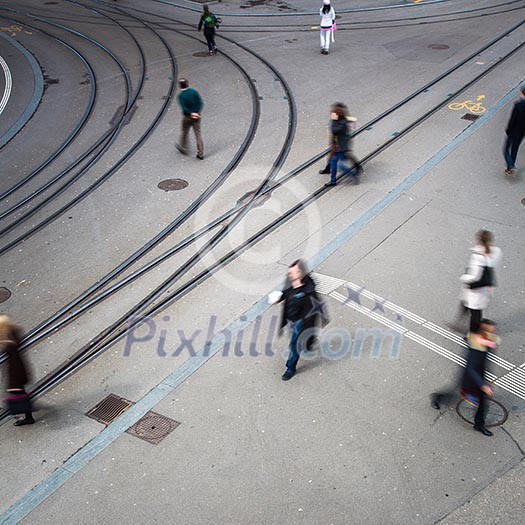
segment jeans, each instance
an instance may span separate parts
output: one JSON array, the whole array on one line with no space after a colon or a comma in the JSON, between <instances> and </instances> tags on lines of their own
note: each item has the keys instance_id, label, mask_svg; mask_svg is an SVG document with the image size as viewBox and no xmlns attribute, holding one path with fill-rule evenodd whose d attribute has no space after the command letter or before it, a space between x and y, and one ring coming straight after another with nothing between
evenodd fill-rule
<instances>
[{"instance_id":1,"label":"jeans","mask_svg":"<svg viewBox=\"0 0 525 525\"><path fill-rule=\"evenodd\" d=\"M210 52L214 52L216 50L215 37L215 32L214 30L209 32L205 30L204 35L206 39L208 48Z\"/></svg>"},{"instance_id":2,"label":"jeans","mask_svg":"<svg viewBox=\"0 0 525 525\"><path fill-rule=\"evenodd\" d=\"M298 340L301 334L302 329L304 322L303 320L299 320L291 324L291 329L292 333L289 345L289 356L286 365L287 371L295 373L297 365L300 355L298 348Z\"/></svg>"},{"instance_id":3,"label":"jeans","mask_svg":"<svg viewBox=\"0 0 525 525\"><path fill-rule=\"evenodd\" d=\"M507 136L507 138L504 145L503 152L507 166L507 170L515 169L515 164L520 144L523 139L512 137Z\"/></svg>"},{"instance_id":4,"label":"jeans","mask_svg":"<svg viewBox=\"0 0 525 525\"><path fill-rule=\"evenodd\" d=\"M351 156L350 157L354 164L353 168L349 168L344 165L344 162L348 155L349 157L349 152L337 152L332 155L330 162L331 176L331 183L334 184L336 183L337 171L338 171L339 163L343 164L347 171L350 176L350 174L353 176L357 175L357 170L359 170L359 165L356 161L356 159ZM354 170L354 173L349 173Z\"/></svg>"}]
</instances>

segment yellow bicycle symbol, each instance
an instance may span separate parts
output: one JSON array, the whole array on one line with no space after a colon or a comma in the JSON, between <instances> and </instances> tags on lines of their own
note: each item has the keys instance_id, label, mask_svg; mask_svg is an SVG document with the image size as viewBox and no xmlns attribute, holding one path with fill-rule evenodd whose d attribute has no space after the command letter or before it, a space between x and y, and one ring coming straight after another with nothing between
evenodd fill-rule
<instances>
[{"instance_id":1,"label":"yellow bicycle symbol","mask_svg":"<svg viewBox=\"0 0 525 525\"><path fill-rule=\"evenodd\" d=\"M456 111L465 109L470 112L474 114L480 114L485 113L486 109L481 102L475 102L471 100L467 100L463 102L456 102L449 104L448 108Z\"/></svg>"}]
</instances>

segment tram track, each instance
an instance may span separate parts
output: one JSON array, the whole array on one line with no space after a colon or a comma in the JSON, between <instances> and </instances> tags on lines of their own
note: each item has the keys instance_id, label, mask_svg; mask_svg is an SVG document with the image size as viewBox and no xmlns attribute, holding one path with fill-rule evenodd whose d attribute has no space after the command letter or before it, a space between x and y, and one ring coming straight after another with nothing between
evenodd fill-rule
<instances>
[{"instance_id":1,"label":"tram track","mask_svg":"<svg viewBox=\"0 0 525 525\"><path fill-rule=\"evenodd\" d=\"M74 128L59 147L38 166L27 175L11 187L0 194L0 202L8 197L18 189L34 178L55 160L73 141L80 133L88 121L93 111L95 105L97 90L97 81L95 73L91 64L80 51L63 40L49 33L34 29L54 40L71 51L76 56L77 56L84 65L87 71L91 88L87 106L81 118ZM3 217L5 212L0 214L0 221ZM1 17L9 21L9 18Z\"/></svg>"},{"instance_id":2,"label":"tram track","mask_svg":"<svg viewBox=\"0 0 525 525\"><path fill-rule=\"evenodd\" d=\"M76 298L29 332L24 339L22 349L30 347L66 325L84 313L162 263L217 227L246 208L247 204L243 203L235 206L198 231L179 242L168 250L104 291L101 291L108 283L126 270L142 256L159 243L168 233L164 230L129 258ZM455 71L463 65L522 25L524 22L517 24L440 75L362 126L354 135L358 135L371 126L382 120ZM324 150L288 173L278 181L261 191L260 196L269 194L317 162L329 152ZM366 157L364 161L368 161L399 138L394 137ZM483 73L476 79L480 78L487 72Z\"/></svg>"},{"instance_id":3,"label":"tram track","mask_svg":"<svg viewBox=\"0 0 525 525\"><path fill-rule=\"evenodd\" d=\"M251 93L253 117L246 136L237 152L227 166L203 194L184 211L166 228L154 239L149 247L139 249L133 256L135 260L141 256L185 222L224 182L237 166L247 151L256 133L260 112L259 97L254 83L244 68L235 60L223 53L226 58L239 70L248 84ZM124 163L138 148L151 133L159 122L173 97L176 75L175 71L173 71L170 91L166 97L166 101L161 111L154 123L135 145L104 175L75 198L29 231L0 249L0 255L17 245L29 236L43 228L63 213L88 195L114 172L121 167ZM96 11L94 8L75 2L70 2L82 7ZM200 41L198 38L188 35L183 35L189 38ZM127 266L125 263L119 270L124 271ZM146 23L134 17L138 21L146 25Z\"/></svg>"},{"instance_id":4,"label":"tram track","mask_svg":"<svg viewBox=\"0 0 525 525\"><path fill-rule=\"evenodd\" d=\"M117 134L130 111L140 94L146 76L145 65L145 58L143 50L136 38L124 27L116 21L113 22L118 24L128 35L135 45L137 49L140 61L140 71L137 86L133 97L131 79L124 63L106 46L85 34L62 25L54 24L46 20L45 23L52 25L84 40L94 45L110 58L116 64L124 79L126 86L125 104L122 113L114 126L110 127L103 135L71 164L42 186L33 191L30 195L0 214L0 220L6 217L35 198L50 187L63 178L100 147L108 139ZM66 148L62 146L48 157L41 165L0 195L0 201L4 199L22 187L38 175L41 171L52 163ZM53 38L58 37L34 26L23 24L35 31ZM67 138L64 144L69 145L78 134L75 129ZM33 16L36 20L43 21L42 17L38 17L20 10L12 10L27 17ZM93 66L89 65L91 71ZM79 177L83 174L81 170Z\"/></svg>"},{"instance_id":5,"label":"tram track","mask_svg":"<svg viewBox=\"0 0 525 525\"><path fill-rule=\"evenodd\" d=\"M124 28L134 42L141 58L141 71L135 93L132 93L131 80L125 66L111 50L97 41L80 32L33 15L8 8L0 7L0 11L5 10L14 11L25 16L42 22L82 38L96 46L112 58L124 76L126 83L126 101L123 111L114 127L108 130L86 151L69 166L42 187L34 191L31 195L3 214L0 218L4 217L25 204L63 178L91 154L101 147L99 151L72 177L52 193L27 212L0 231L0 235L4 235L24 222L35 214L61 194L69 187L78 180L101 159L117 139L120 132L125 124L125 120L141 93L146 75L144 54L141 46L134 36ZM115 169L112 173L111 169L81 194L40 223L30 229L22 235L0 248L0 256L49 224L73 205L80 201L114 173ZM41 31L36 27L25 24L36 31ZM172 81L172 92L174 88L174 81Z\"/></svg>"},{"instance_id":6,"label":"tram track","mask_svg":"<svg viewBox=\"0 0 525 525\"><path fill-rule=\"evenodd\" d=\"M464 20L471 20L496 15L505 14L525 9L525 2L522 0L513 0L493 5L461 10L438 14L409 17L372 20L345 21L338 18L337 23L338 31L374 29L386 29L391 28L454 22ZM221 28L221 33L246 33L291 32L295 31L304 32L311 32L312 28L312 24L306 24L260 24L256 25L252 24L223 24ZM462 17L456 15L475 13L481 11L487 11L515 4L521 4L520 6L493 12L484 12L479 14ZM456 18L448 20L446 18L451 16ZM415 23L405 23L407 22L417 22Z\"/></svg>"},{"instance_id":7,"label":"tram track","mask_svg":"<svg viewBox=\"0 0 525 525\"><path fill-rule=\"evenodd\" d=\"M238 68L250 87L252 102L252 120L247 134L237 153L226 167L210 186L183 212L163 230L148 243L136 251L133 255L87 290L80 296L68 305L68 310L83 301L97 290L101 289L108 282L124 271L146 253L152 249L179 227L207 200L211 197L238 165L247 151L256 133L260 112L259 96L255 85L247 71L235 60L223 53L225 57ZM258 59L262 61L280 80L283 85L293 117L289 121L287 136L285 143L272 168L270 178L277 173L284 162L292 144L296 124L295 105L293 101L293 96L284 79L277 70L254 53L250 53ZM51 318L55 320L62 316L64 312L60 311ZM189 35L184 36L201 42L199 38ZM25 338L36 334L34 329Z\"/></svg>"},{"instance_id":8,"label":"tram track","mask_svg":"<svg viewBox=\"0 0 525 525\"><path fill-rule=\"evenodd\" d=\"M327 192L327 188L322 187L295 205L269 224L264 227L189 281L161 299L159 295L173 285L180 275L181 267L167 279L155 290L89 343L82 348L67 361L36 384L31 394L34 397L38 397L51 389L120 340L131 330L136 328L140 321L134 321L130 324L130 319L139 314L144 317L153 317L185 295L236 258L246 250L259 242ZM368 162L394 143L415 129L447 104L451 97L447 97L404 128L398 135L386 141L362 159L364 163ZM521 43L482 72L459 88L452 94L453 98L466 90L495 69L523 47L525 43ZM0 414L0 418L5 418L6 414ZM185 264L191 264L192 259Z\"/></svg>"},{"instance_id":9,"label":"tram track","mask_svg":"<svg viewBox=\"0 0 525 525\"><path fill-rule=\"evenodd\" d=\"M350 21L346 22L342 19L338 19L338 30L343 29L343 26L358 26L366 24L374 24L398 22L415 21L455 16L460 14L473 13L481 11L485 11L516 4L522 4L520 7L508 9L491 13L482 13L471 17L461 18L455 18L452 20L437 20L429 23L442 23L453 22L457 20L480 18L487 16L512 12L525 8L524 0L510 0L501 3L479 7L437 14L408 17L373 20ZM295 30L310 32L312 24L269 24L265 23L261 24L228 24L223 21L220 33L251 32L291 32ZM297 14L297 16L312 17L318 15L316 14ZM384 25L380 28L399 27L405 27L405 25L394 26ZM424 25L428 22L421 22L421 24L407 24L407 26L414 25ZM228 13L220 16L229 17ZM72 19L61 18L63 21Z\"/></svg>"}]
</instances>

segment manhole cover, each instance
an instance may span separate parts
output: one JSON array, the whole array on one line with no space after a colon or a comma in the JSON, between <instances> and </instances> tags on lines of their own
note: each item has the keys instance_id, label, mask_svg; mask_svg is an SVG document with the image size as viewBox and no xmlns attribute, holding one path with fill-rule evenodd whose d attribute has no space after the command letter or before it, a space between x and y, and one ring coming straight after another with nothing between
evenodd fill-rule
<instances>
[{"instance_id":1,"label":"manhole cover","mask_svg":"<svg viewBox=\"0 0 525 525\"><path fill-rule=\"evenodd\" d=\"M207 51L198 51L200 52L196 52L191 56L198 57L207 57L209 56L209 52Z\"/></svg>"},{"instance_id":2,"label":"manhole cover","mask_svg":"<svg viewBox=\"0 0 525 525\"><path fill-rule=\"evenodd\" d=\"M134 403L114 394L110 394L86 414L89 417L103 424L108 425L131 407Z\"/></svg>"},{"instance_id":3,"label":"manhole cover","mask_svg":"<svg viewBox=\"0 0 525 525\"><path fill-rule=\"evenodd\" d=\"M478 119L479 117L479 115L477 115L470 113L468 113L464 115L460 118L462 119L470 121L474 121Z\"/></svg>"},{"instance_id":4,"label":"manhole cover","mask_svg":"<svg viewBox=\"0 0 525 525\"><path fill-rule=\"evenodd\" d=\"M521 204L525 206L525 198L522 198L521 203Z\"/></svg>"},{"instance_id":5,"label":"manhole cover","mask_svg":"<svg viewBox=\"0 0 525 525\"><path fill-rule=\"evenodd\" d=\"M5 303L11 296L11 292L6 288L3 287L3 285L0 289L0 303Z\"/></svg>"},{"instance_id":6,"label":"manhole cover","mask_svg":"<svg viewBox=\"0 0 525 525\"><path fill-rule=\"evenodd\" d=\"M184 189L188 186L188 182L182 179L169 179L162 181L158 184L158 188L166 192L171 191L175 191Z\"/></svg>"},{"instance_id":7,"label":"manhole cover","mask_svg":"<svg viewBox=\"0 0 525 525\"><path fill-rule=\"evenodd\" d=\"M152 444L157 444L180 425L180 423L163 415L150 411L137 422L127 430L127 433L148 442Z\"/></svg>"},{"instance_id":8,"label":"manhole cover","mask_svg":"<svg viewBox=\"0 0 525 525\"><path fill-rule=\"evenodd\" d=\"M11 294L11 293L8 289L4 287L0 287L0 303L2 303L6 301L10 298Z\"/></svg>"},{"instance_id":9,"label":"manhole cover","mask_svg":"<svg viewBox=\"0 0 525 525\"><path fill-rule=\"evenodd\" d=\"M485 401L487 402L487 407L485 419L486 419L486 427L491 427L503 425L507 419L508 415L508 412L502 404L494 399L489 398ZM472 405L464 399L461 399L456 406L456 410L459 416L465 421L470 424L474 424L474 420L477 410L477 406Z\"/></svg>"},{"instance_id":10,"label":"manhole cover","mask_svg":"<svg viewBox=\"0 0 525 525\"><path fill-rule=\"evenodd\" d=\"M428 45L428 48L436 50L444 50L449 49L450 46L443 44L432 44Z\"/></svg>"}]
</instances>

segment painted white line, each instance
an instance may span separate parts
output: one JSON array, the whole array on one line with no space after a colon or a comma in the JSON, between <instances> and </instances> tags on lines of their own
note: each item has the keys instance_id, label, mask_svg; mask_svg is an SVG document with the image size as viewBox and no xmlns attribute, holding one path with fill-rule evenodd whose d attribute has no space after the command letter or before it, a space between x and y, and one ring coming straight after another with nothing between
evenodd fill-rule
<instances>
[{"instance_id":1,"label":"painted white line","mask_svg":"<svg viewBox=\"0 0 525 525\"><path fill-rule=\"evenodd\" d=\"M464 358L412 331L368 307L351 300L347 297L334 289L334 285L339 281L339 287L345 285L357 292L362 296L379 302L382 306L413 320L418 318L417 324L443 336L456 343L466 346L462 338L388 301L354 284L350 283L317 273L312 273L313 277L316 281L318 291L331 297L346 306L400 333L409 339L450 360L460 366L465 367L466 362ZM489 352L489 360L510 371L501 377L489 372L486 373L487 379L500 387L525 401L525 363L519 367Z\"/></svg>"},{"instance_id":2,"label":"painted white line","mask_svg":"<svg viewBox=\"0 0 525 525\"><path fill-rule=\"evenodd\" d=\"M0 116L7 105L9 99L12 91L12 78L10 70L5 60L0 55L0 64L4 72L6 84L5 88L4 93L0 102Z\"/></svg>"}]
</instances>

